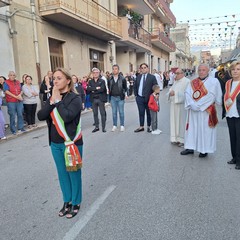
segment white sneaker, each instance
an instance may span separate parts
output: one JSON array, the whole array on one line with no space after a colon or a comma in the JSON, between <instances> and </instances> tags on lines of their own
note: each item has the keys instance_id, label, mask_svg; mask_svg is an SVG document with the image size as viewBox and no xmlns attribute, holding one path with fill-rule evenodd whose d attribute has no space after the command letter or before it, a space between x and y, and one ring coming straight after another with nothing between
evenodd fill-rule
<instances>
[{"instance_id":1,"label":"white sneaker","mask_svg":"<svg viewBox=\"0 0 240 240\"><path fill-rule=\"evenodd\" d=\"M7 139L5 135L4 137L0 138L2 140L6 140Z\"/></svg>"},{"instance_id":2,"label":"white sneaker","mask_svg":"<svg viewBox=\"0 0 240 240\"><path fill-rule=\"evenodd\" d=\"M125 130L124 126L121 126L120 129L121 132L124 132Z\"/></svg>"},{"instance_id":3,"label":"white sneaker","mask_svg":"<svg viewBox=\"0 0 240 240\"><path fill-rule=\"evenodd\" d=\"M117 127L115 126L114 125L111 131L114 132L117 130Z\"/></svg>"},{"instance_id":4,"label":"white sneaker","mask_svg":"<svg viewBox=\"0 0 240 240\"><path fill-rule=\"evenodd\" d=\"M152 130L152 134L157 135L159 135L162 131L158 129L157 129L153 131Z\"/></svg>"},{"instance_id":5,"label":"white sneaker","mask_svg":"<svg viewBox=\"0 0 240 240\"><path fill-rule=\"evenodd\" d=\"M160 133L159 134L163 132L159 129L156 130Z\"/></svg>"}]
</instances>

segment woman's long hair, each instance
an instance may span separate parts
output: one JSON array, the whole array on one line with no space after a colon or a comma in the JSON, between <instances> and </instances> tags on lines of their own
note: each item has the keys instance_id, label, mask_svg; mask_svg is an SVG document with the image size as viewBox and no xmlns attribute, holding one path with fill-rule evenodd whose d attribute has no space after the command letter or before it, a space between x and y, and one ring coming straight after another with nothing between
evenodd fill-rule
<instances>
[{"instance_id":1,"label":"woman's long hair","mask_svg":"<svg viewBox=\"0 0 240 240\"><path fill-rule=\"evenodd\" d=\"M77 94L78 94L78 93L74 85L72 78L72 76L68 70L64 68L56 68L53 73L53 74L58 71L59 71L65 76L67 80L70 80L70 83L68 85L68 90L69 92L73 92Z\"/></svg>"}]
</instances>

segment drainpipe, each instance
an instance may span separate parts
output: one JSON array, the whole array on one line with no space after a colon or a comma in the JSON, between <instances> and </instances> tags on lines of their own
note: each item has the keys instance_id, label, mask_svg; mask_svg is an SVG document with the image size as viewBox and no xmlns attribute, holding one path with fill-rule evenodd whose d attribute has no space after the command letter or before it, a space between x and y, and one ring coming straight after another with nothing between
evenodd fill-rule
<instances>
[{"instance_id":1,"label":"drainpipe","mask_svg":"<svg viewBox=\"0 0 240 240\"><path fill-rule=\"evenodd\" d=\"M35 53L36 61L36 67L38 79L38 84L40 88L41 82L41 71L40 64L39 49L39 45L37 32L36 15L36 11L35 0L30 0L31 12L32 16L33 28L33 37Z\"/></svg>"}]
</instances>

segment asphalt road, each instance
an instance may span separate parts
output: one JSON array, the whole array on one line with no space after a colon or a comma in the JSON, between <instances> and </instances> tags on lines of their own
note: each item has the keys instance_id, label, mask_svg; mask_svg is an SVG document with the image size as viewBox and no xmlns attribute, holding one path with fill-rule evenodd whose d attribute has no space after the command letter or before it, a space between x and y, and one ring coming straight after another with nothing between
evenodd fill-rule
<instances>
[{"instance_id":1,"label":"asphalt road","mask_svg":"<svg viewBox=\"0 0 240 240\"><path fill-rule=\"evenodd\" d=\"M221 120L218 126L217 153L209 155L206 159L198 159L198 152L191 156L182 156L178 153L183 149L170 144L169 135L169 105L166 100L166 89L161 93L161 108L159 120L159 128L164 132L160 135L153 135L146 132L134 133L134 129L138 127L138 118L137 109L134 99L129 99L125 105L126 123L126 131L122 133L118 131L112 133L111 107L107 107L107 133L91 133L93 120L92 113L83 114L82 125L84 138L83 175L83 200L80 213L71 220L58 217L58 211L62 206L62 200L55 167L48 145L47 129L43 128L22 135L10 140L0 143L0 179L1 185L0 194L0 239L7 240L49 240L72 239L95 240L240 240L240 211L238 207L240 200L240 172L225 163L231 158L230 153L229 139L225 120Z\"/></svg>"}]
</instances>

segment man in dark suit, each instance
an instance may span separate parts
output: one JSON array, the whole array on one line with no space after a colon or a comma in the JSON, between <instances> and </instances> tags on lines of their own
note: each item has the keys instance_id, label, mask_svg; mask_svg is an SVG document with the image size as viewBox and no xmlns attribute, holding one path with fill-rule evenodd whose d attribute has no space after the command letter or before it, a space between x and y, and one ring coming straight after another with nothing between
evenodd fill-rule
<instances>
[{"instance_id":1,"label":"man in dark suit","mask_svg":"<svg viewBox=\"0 0 240 240\"><path fill-rule=\"evenodd\" d=\"M137 78L134 85L134 93L136 97L136 102L138 107L140 127L135 130L134 132L139 132L144 131L144 127L145 111L147 115L147 132L151 132L150 128L151 124L151 119L150 112L148 106L148 104L149 98L153 91L152 88L153 86L158 84L156 79L155 76L149 73L149 69L147 64L145 63L140 64L141 74L137 76Z\"/></svg>"}]
</instances>

